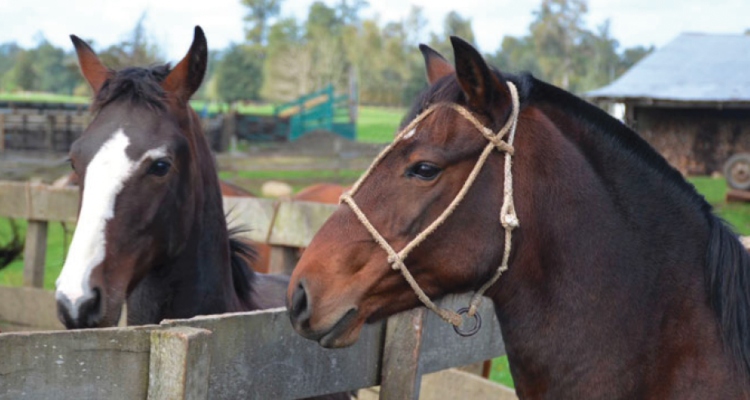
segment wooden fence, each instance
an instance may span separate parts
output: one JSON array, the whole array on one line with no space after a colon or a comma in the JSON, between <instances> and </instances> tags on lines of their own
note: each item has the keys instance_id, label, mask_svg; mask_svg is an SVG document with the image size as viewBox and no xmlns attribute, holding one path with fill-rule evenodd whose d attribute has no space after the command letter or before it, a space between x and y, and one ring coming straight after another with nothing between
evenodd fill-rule
<instances>
[{"instance_id":1,"label":"wooden fence","mask_svg":"<svg viewBox=\"0 0 750 400\"><path fill-rule=\"evenodd\" d=\"M16 108L5 110L0 110L0 151L7 149L64 152L68 151L72 142L80 135L91 120L91 115L82 106L79 110L57 109L20 109Z\"/></svg>"},{"instance_id":2,"label":"wooden fence","mask_svg":"<svg viewBox=\"0 0 750 400\"><path fill-rule=\"evenodd\" d=\"M18 108L8 109L0 109L0 152L7 150L18 150L68 153L72 143L77 139L94 118L84 106L77 110L63 109L22 109ZM228 150L230 137L235 134L234 130L238 128L235 124L229 123L238 117L232 114L203 118L201 121L212 149L221 152Z\"/></svg>"},{"instance_id":3,"label":"wooden fence","mask_svg":"<svg viewBox=\"0 0 750 400\"><path fill-rule=\"evenodd\" d=\"M485 301L480 311L485 321L478 335L468 338L457 336L451 327L423 308L408 311L364 328L360 340L351 348L330 350L302 338L291 329L286 311L282 309L165 321L161 325L96 330L0 333L0 399L31 398L185 399L224 398L272 399L296 398L381 385L380 399L416 399L419 395L421 376L426 373L477 362L504 354L502 339L491 302ZM28 219L24 288L0 288L0 319L31 327L56 328L54 296L41 288L47 223L51 221L75 221L78 203L78 190L53 188L43 185L0 182L0 216ZM224 198L231 222L252 225L251 238L262 241L267 238L282 257L289 247L305 246L335 207L323 204L283 202L278 206L270 199ZM446 296L441 305L454 308L468 304L468 296ZM279 262L276 269L289 269L289 262Z\"/></svg>"}]
</instances>

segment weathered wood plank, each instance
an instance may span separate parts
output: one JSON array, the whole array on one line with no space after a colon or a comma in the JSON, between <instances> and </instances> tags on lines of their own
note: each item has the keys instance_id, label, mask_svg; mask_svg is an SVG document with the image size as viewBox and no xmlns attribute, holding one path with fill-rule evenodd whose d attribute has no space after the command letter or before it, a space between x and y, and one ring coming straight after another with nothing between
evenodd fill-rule
<instances>
[{"instance_id":1,"label":"weathered wood plank","mask_svg":"<svg viewBox=\"0 0 750 400\"><path fill-rule=\"evenodd\" d=\"M43 221L56 221L75 222L77 215L79 191L75 188L55 188L48 185L0 181L0 216L14 218L20 218Z\"/></svg>"},{"instance_id":2,"label":"weathered wood plank","mask_svg":"<svg viewBox=\"0 0 750 400\"><path fill-rule=\"evenodd\" d=\"M456 334L452 326L442 320L432 312L428 312L425 323L422 351L420 357L421 373L428 373L453 367L465 365L504 355L505 350L499 323L491 300L485 297L478 311L482 319L482 327L476 334L470 337L462 337ZM439 301L440 306L455 310L468 306L471 296L467 294L460 295L447 295Z\"/></svg>"},{"instance_id":3,"label":"weathered wood plank","mask_svg":"<svg viewBox=\"0 0 750 400\"><path fill-rule=\"evenodd\" d=\"M358 342L353 347L332 350L323 348L315 342L303 338L293 331L286 310L282 308L273 310L202 317L186 320L165 321L162 326L189 326L213 331L210 338L211 368L209 392L212 399L289 399L306 397L320 394L353 390L378 384L379 380L380 351L383 341L383 323L365 326Z\"/></svg>"},{"instance_id":4,"label":"weathered wood plank","mask_svg":"<svg viewBox=\"0 0 750 400\"><path fill-rule=\"evenodd\" d=\"M268 237L270 244L293 247L304 247L308 245L313 235L336 208L336 206L309 202L296 202L286 201L280 204L273 225L273 230L270 236L268 232L274 215L275 200L248 198L228 197L223 199L230 226L239 225L250 229L245 235L251 239L260 242L265 242ZM57 188L47 185L0 181L0 216L48 221L76 222L79 195L77 188Z\"/></svg>"},{"instance_id":5,"label":"weathered wood plank","mask_svg":"<svg viewBox=\"0 0 750 400\"><path fill-rule=\"evenodd\" d=\"M31 399L142 399L146 397L148 386L148 374L150 343L149 329L137 328L114 329L0 334L0 400Z\"/></svg>"},{"instance_id":6,"label":"weathered wood plank","mask_svg":"<svg viewBox=\"0 0 750 400\"><path fill-rule=\"evenodd\" d=\"M151 332L151 352L150 357L148 399L153 400L171 399L190 400L203 400L208 398L208 390L210 362L210 354L208 350L208 342L211 332L207 330L188 327L175 327Z\"/></svg>"},{"instance_id":7,"label":"weathered wood plank","mask_svg":"<svg viewBox=\"0 0 750 400\"><path fill-rule=\"evenodd\" d=\"M311 341L302 338L291 329L286 311L281 309L258 312L199 317L190 320L166 321L161 326L144 327L142 332L132 328L50 333L42 337L31 334L0 334L0 399L20 397L23 392L31 398L144 398L148 390L149 351L153 348L150 331L183 326L213 331L212 335L205 337L207 350L210 355L209 396L213 398L245 398L256 399L279 398L296 398L374 386L380 383L382 370L387 370L393 362L383 362L383 352L398 355L398 346L415 359L414 352L419 351L417 374L501 355L502 345L491 304L486 301L480 310L485 320L482 329L474 337L462 338L455 334L450 326L428 312L424 318L421 348L410 348L403 339L394 347L391 337L386 345L384 323L366 325L357 344L347 349L328 350ZM21 306L33 299L47 296L47 304L40 308L54 317L54 299L52 293L30 288L1 288L0 293L0 312L8 308L25 315L38 313ZM466 305L470 296L451 296L437 303L443 306ZM190 354L196 350L189 347L184 353L185 365L196 364ZM183 337L170 337L177 347L184 345ZM55 346L51 355L44 345ZM421 310L406 312L407 320L410 313L426 313ZM158 351L173 352L167 346ZM83 372L84 364L92 368Z\"/></svg>"},{"instance_id":8,"label":"weathered wood plank","mask_svg":"<svg viewBox=\"0 0 750 400\"><path fill-rule=\"evenodd\" d=\"M420 400L470 399L475 400L517 400L518 398L512 389L464 371L453 369L423 375L420 392ZM358 400L377 400L380 392L379 386L358 391Z\"/></svg>"},{"instance_id":9,"label":"weathered wood plank","mask_svg":"<svg viewBox=\"0 0 750 400\"><path fill-rule=\"evenodd\" d=\"M426 400L435 399L461 399L484 400L517 400L518 398L513 390L504 386L470 373L453 369L446 370L425 375L423 378L422 390L420 395L420 399Z\"/></svg>"},{"instance_id":10,"label":"weathered wood plank","mask_svg":"<svg viewBox=\"0 0 750 400\"><path fill-rule=\"evenodd\" d=\"M421 377L420 366L420 356L426 312L426 308L420 307L396 315L388 319L386 323L385 345L383 353L382 376L380 395L380 400L394 400L419 399Z\"/></svg>"},{"instance_id":11,"label":"weathered wood plank","mask_svg":"<svg viewBox=\"0 0 750 400\"><path fill-rule=\"evenodd\" d=\"M258 242L265 242L274 212L274 201L266 199L245 198L235 197L224 197L223 200L225 212L229 226L239 226L248 230L242 235Z\"/></svg>"},{"instance_id":12,"label":"weathered wood plank","mask_svg":"<svg viewBox=\"0 0 750 400\"><path fill-rule=\"evenodd\" d=\"M24 252L24 267L23 272L24 286L29 287L42 288L44 283L44 272L46 259L46 255L48 224L46 221L28 220Z\"/></svg>"},{"instance_id":13,"label":"weathered wood plank","mask_svg":"<svg viewBox=\"0 0 750 400\"><path fill-rule=\"evenodd\" d=\"M328 204L299 201L300 202L282 202L278 209L278 214L275 219L269 241L270 244L300 247L307 247L315 234L332 213L336 210L337 206Z\"/></svg>"},{"instance_id":14,"label":"weathered wood plank","mask_svg":"<svg viewBox=\"0 0 750 400\"><path fill-rule=\"evenodd\" d=\"M224 205L230 226L240 225L251 229L245 234L250 239L260 242L264 242L268 239L268 244L293 247L307 247L312 237L337 207L333 205L300 201L282 201L266 199L230 197L224 197ZM269 236L268 228L272 229Z\"/></svg>"},{"instance_id":15,"label":"weathered wood plank","mask_svg":"<svg viewBox=\"0 0 750 400\"><path fill-rule=\"evenodd\" d=\"M0 287L0 320L16 325L25 326L36 329L63 329L62 324L58 320L56 313L56 304L53 292L35 288L21 287Z\"/></svg>"},{"instance_id":16,"label":"weathered wood plank","mask_svg":"<svg viewBox=\"0 0 750 400\"><path fill-rule=\"evenodd\" d=\"M290 275L299 260L300 249L296 247L280 246L272 246L271 249L268 272L274 274L279 274Z\"/></svg>"}]
</instances>

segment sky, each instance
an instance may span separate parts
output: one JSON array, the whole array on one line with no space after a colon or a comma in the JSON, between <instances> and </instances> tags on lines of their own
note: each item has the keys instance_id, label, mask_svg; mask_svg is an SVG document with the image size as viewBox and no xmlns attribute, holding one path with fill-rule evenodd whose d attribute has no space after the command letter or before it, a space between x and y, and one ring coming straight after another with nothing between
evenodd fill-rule
<instances>
[{"instance_id":1,"label":"sky","mask_svg":"<svg viewBox=\"0 0 750 400\"><path fill-rule=\"evenodd\" d=\"M0 43L14 41L25 47L35 46L42 37L63 48L72 49L68 35L73 34L95 41L95 49L100 49L123 40L132 29L143 12L147 12L146 29L164 50L168 61L178 61L187 50L192 39L192 27L197 24L203 27L211 49L222 49L232 42L241 42L244 38L242 17L245 11L238 0L191 1L187 0L41 0L9 1L1 0L0 5ZM625 47L654 45L658 47L666 44L682 32L695 32L741 34L750 28L750 0L588 0L589 11L585 21L592 29L609 19L613 36ZM484 52L495 52L506 35L519 36L527 34L533 11L539 7L541 0L387 0L369 0L369 5L363 12L364 17L377 17L381 23L400 20L406 17L412 4L422 7L428 22L427 32L442 33L442 20L451 9L471 20L479 49ZM301 20L305 18L312 0L282 0L282 16L295 16ZM338 0L323 0L331 6Z\"/></svg>"}]
</instances>

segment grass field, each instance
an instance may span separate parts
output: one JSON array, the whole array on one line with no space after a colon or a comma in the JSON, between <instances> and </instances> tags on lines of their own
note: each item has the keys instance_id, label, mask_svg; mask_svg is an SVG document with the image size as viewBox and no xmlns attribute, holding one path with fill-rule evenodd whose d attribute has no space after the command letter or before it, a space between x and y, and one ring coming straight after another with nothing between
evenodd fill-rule
<instances>
[{"instance_id":1,"label":"grass field","mask_svg":"<svg viewBox=\"0 0 750 400\"><path fill-rule=\"evenodd\" d=\"M63 103L86 104L90 102L90 98L81 96L75 96L63 95L48 93L22 92L18 93L0 92L0 101L32 102Z\"/></svg>"},{"instance_id":2,"label":"grass field","mask_svg":"<svg viewBox=\"0 0 750 400\"><path fill-rule=\"evenodd\" d=\"M406 112L406 109L370 107L362 106L359 110L359 116L357 126L357 135L358 141L373 143L387 143L392 141L400 123Z\"/></svg>"}]
</instances>

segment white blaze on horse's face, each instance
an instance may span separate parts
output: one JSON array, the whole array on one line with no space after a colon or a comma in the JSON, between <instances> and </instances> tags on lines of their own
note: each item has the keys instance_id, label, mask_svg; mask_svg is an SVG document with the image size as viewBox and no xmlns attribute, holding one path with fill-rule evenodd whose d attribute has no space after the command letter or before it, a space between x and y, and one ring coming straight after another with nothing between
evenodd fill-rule
<instances>
[{"instance_id":1,"label":"white blaze on horse's face","mask_svg":"<svg viewBox=\"0 0 750 400\"><path fill-rule=\"evenodd\" d=\"M113 218L118 194L122 191L124 184L128 181L144 160L164 157L166 153L166 146L146 151L138 160L131 160L125 152L131 141L122 129L118 129L101 147L86 168L83 194L78 222L63 269L58 279L56 296L58 300L67 299L71 307L71 316L75 319L79 305L95 296L90 283L91 272L104 261L106 252L106 238L105 231L107 222Z\"/></svg>"},{"instance_id":2,"label":"white blaze on horse's face","mask_svg":"<svg viewBox=\"0 0 750 400\"><path fill-rule=\"evenodd\" d=\"M414 128L404 135L402 140L405 140L410 138L414 136L416 132L416 128Z\"/></svg>"}]
</instances>

